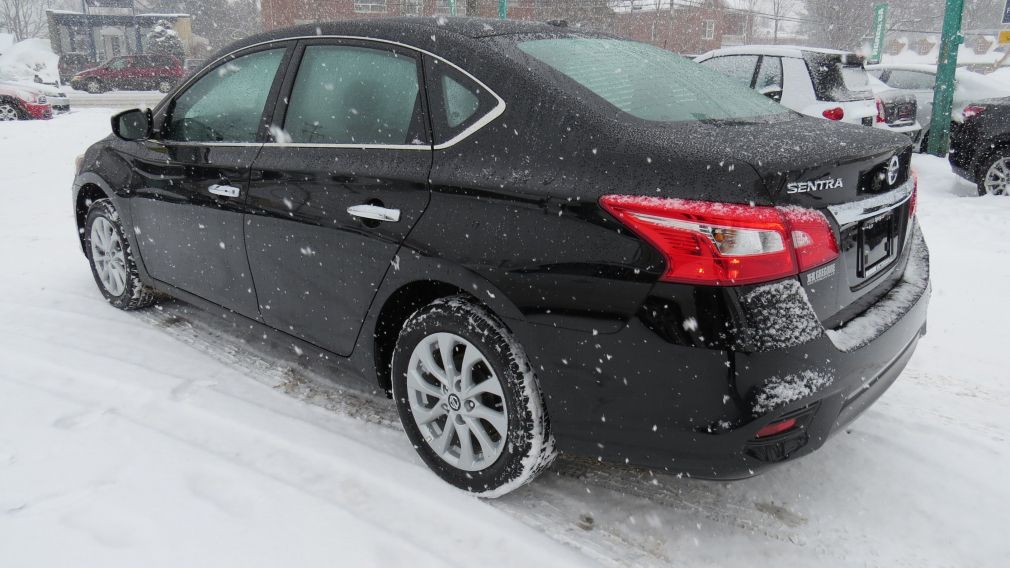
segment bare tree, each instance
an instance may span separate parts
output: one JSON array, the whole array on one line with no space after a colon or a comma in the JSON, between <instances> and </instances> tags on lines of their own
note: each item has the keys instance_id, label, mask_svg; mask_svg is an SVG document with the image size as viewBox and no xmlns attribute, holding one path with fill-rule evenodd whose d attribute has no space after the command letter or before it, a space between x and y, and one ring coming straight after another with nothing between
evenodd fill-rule
<instances>
[{"instance_id":1,"label":"bare tree","mask_svg":"<svg viewBox=\"0 0 1010 568\"><path fill-rule=\"evenodd\" d=\"M801 0L771 0L769 5L770 15L773 20L773 44L778 44L779 25L781 20L791 15L801 4Z\"/></svg>"},{"instance_id":2,"label":"bare tree","mask_svg":"<svg viewBox=\"0 0 1010 568\"><path fill-rule=\"evenodd\" d=\"M0 0L0 28L13 35L16 41L20 41L29 38L42 36L47 26L45 11L43 2L39 0Z\"/></svg>"}]
</instances>

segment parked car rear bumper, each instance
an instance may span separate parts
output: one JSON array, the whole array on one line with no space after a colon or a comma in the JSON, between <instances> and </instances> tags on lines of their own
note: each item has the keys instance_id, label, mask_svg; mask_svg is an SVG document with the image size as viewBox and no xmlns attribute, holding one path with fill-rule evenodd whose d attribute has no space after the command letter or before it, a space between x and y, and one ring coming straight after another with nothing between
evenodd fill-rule
<instances>
[{"instance_id":1,"label":"parked car rear bumper","mask_svg":"<svg viewBox=\"0 0 1010 568\"><path fill-rule=\"evenodd\" d=\"M928 248L917 229L897 269L906 275L883 299L845 327L790 346L758 351L710 348L696 342L725 328L725 312L739 308L742 290L695 288L685 294L706 300L705 312L681 313L680 288L659 284L651 301L619 332L594 335L547 326L508 322L528 353L539 376L560 451L710 479L736 479L752 476L778 464L811 453L873 403L900 375L925 331L930 292ZM799 426L778 435L756 438L758 430L787 418L796 418ZM872 327L864 317L880 319L872 333L862 333Z\"/></svg>"}]
</instances>

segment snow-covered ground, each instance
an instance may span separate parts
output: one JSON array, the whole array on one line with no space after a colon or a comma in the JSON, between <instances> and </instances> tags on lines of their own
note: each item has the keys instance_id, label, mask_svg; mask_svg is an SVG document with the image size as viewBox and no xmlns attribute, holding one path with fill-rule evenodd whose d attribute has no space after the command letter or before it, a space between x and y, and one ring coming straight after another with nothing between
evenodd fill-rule
<instances>
[{"instance_id":1,"label":"snow-covered ground","mask_svg":"<svg viewBox=\"0 0 1010 568\"><path fill-rule=\"evenodd\" d=\"M0 213L0 542L0 567L340 566L813 566L1004 567L1009 553L1006 472L1010 470L1010 327L1010 198L977 198L971 185L954 178L944 160L919 155L921 221L932 251L934 289L928 334L904 375L874 407L817 453L759 477L735 483L713 483L565 458L539 481L495 502L482 502L447 487L424 467L400 431L389 401L341 385L325 387L281 350L245 346L215 319L177 302L136 314L109 307L98 293L76 239L69 194L75 155L109 131L109 110L85 109L49 121L0 124L0 186L6 198Z\"/></svg>"}]
</instances>

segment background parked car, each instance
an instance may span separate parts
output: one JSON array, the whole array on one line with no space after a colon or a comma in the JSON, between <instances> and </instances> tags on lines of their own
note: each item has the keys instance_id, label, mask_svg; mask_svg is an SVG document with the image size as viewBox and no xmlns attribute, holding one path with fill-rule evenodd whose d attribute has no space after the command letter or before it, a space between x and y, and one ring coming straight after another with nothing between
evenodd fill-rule
<instances>
[{"instance_id":1,"label":"background parked car","mask_svg":"<svg viewBox=\"0 0 1010 568\"><path fill-rule=\"evenodd\" d=\"M698 57L696 62L734 78L789 108L806 115L836 121L873 126L877 115L877 105L863 66L863 59L852 53L834 50L787 46L752 45L713 50Z\"/></svg>"},{"instance_id":2,"label":"background parked car","mask_svg":"<svg viewBox=\"0 0 1010 568\"><path fill-rule=\"evenodd\" d=\"M931 122L934 89L936 77L936 66L921 64L881 64L867 66L867 72L892 88L908 92L916 97L918 105L917 118L923 129L923 135L920 141L920 147L924 152L928 142L928 134ZM963 109L974 101L1010 96L1010 85L999 80L964 69L957 69L955 77L956 84L952 120L957 124L964 120Z\"/></svg>"},{"instance_id":3,"label":"background parked car","mask_svg":"<svg viewBox=\"0 0 1010 568\"><path fill-rule=\"evenodd\" d=\"M1010 98L1000 98L987 100L967 105L961 111L962 122L952 131L949 160L955 173L968 180L976 183L979 195L1010 195Z\"/></svg>"},{"instance_id":4,"label":"background parked car","mask_svg":"<svg viewBox=\"0 0 1010 568\"><path fill-rule=\"evenodd\" d=\"M113 58L101 66L79 72L70 80L73 88L93 93L99 93L114 89L131 90L157 90L168 93L185 74L182 64L177 57L169 55L131 55Z\"/></svg>"},{"instance_id":5,"label":"background parked car","mask_svg":"<svg viewBox=\"0 0 1010 568\"><path fill-rule=\"evenodd\" d=\"M82 71L92 67L93 63L88 55L83 53L68 53L60 56L58 66L60 79L62 83L70 83L71 78Z\"/></svg>"},{"instance_id":6,"label":"background parked car","mask_svg":"<svg viewBox=\"0 0 1010 568\"><path fill-rule=\"evenodd\" d=\"M202 67L207 60L203 58L187 58L184 63L184 70L187 76L191 74L195 71Z\"/></svg>"},{"instance_id":7,"label":"background parked car","mask_svg":"<svg viewBox=\"0 0 1010 568\"><path fill-rule=\"evenodd\" d=\"M0 82L0 121L5 121L35 119L52 119L53 111L44 92L37 88L33 88L20 83Z\"/></svg>"},{"instance_id":8,"label":"background parked car","mask_svg":"<svg viewBox=\"0 0 1010 568\"><path fill-rule=\"evenodd\" d=\"M880 128L907 135L918 144L923 136L923 129L917 119L917 100L913 94L894 89L871 76L868 82L876 98L877 110L877 115L874 126Z\"/></svg>"}]
</instances>

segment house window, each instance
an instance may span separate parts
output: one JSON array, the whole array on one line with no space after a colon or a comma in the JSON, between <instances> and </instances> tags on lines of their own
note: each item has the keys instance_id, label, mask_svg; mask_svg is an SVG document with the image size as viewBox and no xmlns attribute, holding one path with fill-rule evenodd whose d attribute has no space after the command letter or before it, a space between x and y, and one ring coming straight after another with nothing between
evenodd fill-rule
<instances>
[{"instance_id":1,"label":"house window","mask_svg":"<svg viewBox=\"0 0 1010 568\"><path fill-rule=\"evenodd\" d=\"M714 20L703 20L703 28L702 39L707 40L711 40L715 38L715 24L716 24Z\"/></svg>"},{"instance_id":2,"label":"house window","mask_svg":"<svg viewBox=\"0 0 1010 568\"><path fill-rule=\"evenodd\" d=\"M387 0L354 0L354 12L361 13L383 13L387 12Z\"/></svg>"},{"instance_id":3,"label":"house window","mask_svg":"<svg viewBox=\"0 0 1010 568\"><path fill-rule=\"evenodd\" d=\"M452 15L452 6L449 0L436 0L435 5L435 14L446 15ZM455 0L455 4L456 16L466 16L466 0Z\"/></svg>"}]
</instances>

